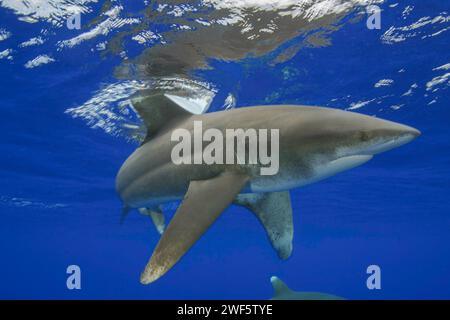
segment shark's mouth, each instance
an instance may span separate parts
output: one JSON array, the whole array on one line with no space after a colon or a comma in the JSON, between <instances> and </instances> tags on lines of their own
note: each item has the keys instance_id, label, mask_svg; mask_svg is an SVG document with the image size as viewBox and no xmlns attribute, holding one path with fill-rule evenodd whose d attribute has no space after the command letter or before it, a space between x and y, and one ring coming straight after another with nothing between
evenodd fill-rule
<instances>
[{"instance_id":1,"label":"shark's mouth","mask_svg":"<svg viewBox=\"0 0 450 320\"><path fill-rule=\"evenodd\" d=\"M351 155L349 156L345 156L329 162L326 166L327 170L329 170L332 174L350 169L358 166L372 159L374 155Z\"/></svg>"},{"instance_id":2,"label":"shark's mouth","mask_svg":"<svg viewBox=\"0 0 450 320\"><path fill-rule=\"evenodd\" d=\"M350 155L348 156L343 156L331 161L326 162L322 162L321 164L315 166L314 171L314 178L309 182L315 182L327 178L336 174L353 168L361 165L373 158L373 155Z\"/></svg>"},{"instance_id":3,"label":"shark's mouth","mask_svg":"<svg viewBox=\"0 0 450 320\"><path fill-rule=\"evenodd\" d=\"M414 139L417 135L410 133L404 133L399 135L395 135L387 138L379 138L353 147L349 147L339 148L336 153L336 161L349 161L355 158L351 157L368 156L373 156L380 153L396 148L409 142Z\"/></svg>"},{"instance_id":4,"label":"shark's mouth","mask_svg":"<svg viewBox=\"0 0 450 320\"><path fill-rule=\"evenodd\" d=\"M409 142L416 138L416 135L409 133L405 133L386 140L387 139L380 139L374 143L372 143L366 147L365 147L363 151L357 152L366 155L373 155L377 154L396 148Z\"/></svg>"}]
</instances>

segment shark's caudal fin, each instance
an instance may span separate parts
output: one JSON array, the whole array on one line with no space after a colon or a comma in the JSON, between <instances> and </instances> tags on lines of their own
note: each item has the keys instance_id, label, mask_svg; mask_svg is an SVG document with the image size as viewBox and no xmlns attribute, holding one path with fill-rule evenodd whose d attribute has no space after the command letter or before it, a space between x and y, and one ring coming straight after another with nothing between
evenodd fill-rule
<instances>
[{"instance_id":1,"label":"shark's caudal fin","mask_svg":"<svg viewBox=\"0 0 450 320\"><path fill-rule=\"evenodd\" d=\"M265 193L253 194L242 194L237 196L235 200L236 204L246 207L253 212L254 212L266 230L269 240L281 259L286 259L292 254L293 227L292 210L289 191L282 192Z\"/></svg>"},{"instance_id":2,"label":"shark's caudal fin","mask_svg":"<svg viewBox=\"0 0 450 320\"><path fill-rule=\"evenodd\" d=\"M194 114L200 114L205 112L208 106L208 105L203 106L187 98L168 94L159 93L154 95L138 97L132 100L132 104L147 128L147 135L144 141L145 142L152 138L152 137L164 127L176 122L183 118L188 117Z\"/></svg>"},{"instance_id":3,"label":"shark's caudal fin","mask_svg":"<svg viewBox=\"0 0 450 320\"><path fill-rule=\"evenodd\" d=\"M149 216L151 219L157 230L159 234L163 233L165 229L165 218L161 210L159 209L140 208L139 211L142 215Z\"/></svg>"},{"instance_id":4,"label":"shark's caudal fin","mask_svg":"<svg viewBox=\"0 0 450 320\"><path fill-rule=\"evenodd\" d=\"M192 246L206 231L233 200L249 180L247 176L235 173L226 172L216 177L208 180L196 181L191 181L187 192L181 204L158 243L150 260L141 276L141 283L146 284L150 283L156 280L168 271Z\"/></svg>"}]
</instances>

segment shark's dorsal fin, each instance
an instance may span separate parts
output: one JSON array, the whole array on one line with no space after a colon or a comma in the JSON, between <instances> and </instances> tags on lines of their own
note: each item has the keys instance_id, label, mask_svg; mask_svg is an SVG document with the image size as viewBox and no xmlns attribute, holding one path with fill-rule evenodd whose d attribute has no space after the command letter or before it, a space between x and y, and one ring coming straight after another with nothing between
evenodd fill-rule
<instances>
[{"instance_id":1,"label":"shark's dorsal fin","mask_svg":"<svg viewBox=\"0 0 450 320\"><path fill-rule=\"evenodd\" d=\"M186 98L174 95L158 93L153 95L139 97L132 99L132 104L135 109L143 121L147 129L147 134L144 143L150 139L163 128L183 118L188 117L194 114L200 114L204 112L205 108Z\"/></svg>"},{"instance_id":2,"label":"shark's dorsal fin","mask_svg":"<svg viewBox=\"0 0 450 320\"><path fill-rule=\"evenodd\" d=\"M237 204L245 207L254 212L265 229L267 233L269 240L281 259L287 259L292 253L293 228L292 209L289 191L282 192L263 193L245 194L241 194L236 197L235 202Z\"/></svg>"},{"instance_id":3,"label":"shark's dorsal fin","mask_svg":"<svg viewBox=\"0 0 450 320\"><path fill-rule=\"evenodd\" d=\"M270 280L272 284L274 291L274 298L288 294L293 292L282 280L275 276L272 276Z\"/></svg>"},{"instance_id":4,"label":"shark's dorsal fin","mask_svg":"<svg viewBox=\"0 0 450 320\"><path fill-rule=\"evenodd\" d=\"M191 181L183 201L162 236L154 251L152 256L144 271L141 275L141 283L147 284L156 280L168 271L191 247L206 231L233 200L248 181L248 176L230 172L224 172L218 176L209 180Z\"/></svg>"},{"instance_id":5,"label":"shark's dorsal fin","mask_svg":"<svg viewBox=\"0 0 450 320\"><path fill-rule=\"evenodd\" d=\"M318 292L297 292L292 290L281 280L277 276L273 276L270 278L274 291L273 295L272 300L344 300L344 298L330 294Z\"/></svg>"}]
</instances>

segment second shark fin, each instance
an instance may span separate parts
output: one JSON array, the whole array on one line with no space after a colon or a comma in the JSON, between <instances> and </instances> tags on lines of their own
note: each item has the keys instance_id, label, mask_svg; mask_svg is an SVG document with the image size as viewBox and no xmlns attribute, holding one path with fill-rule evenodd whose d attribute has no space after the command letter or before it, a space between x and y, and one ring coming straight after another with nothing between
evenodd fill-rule
<instances>
[{"instance_id":1,"label":"second shark fin","mask_svg":"<svg viewBox=\"0 0 450 320\"><path fill-rule=\"evenodd\" d=\"M142 274L140 280L142 284L147 284L156 280L166 273L192 246L208 229L229 205L245 185L248 180L248 176L236 173L225 172L218 176L209 180L191 181L183 201L163 234Z\"/></svg>"},{"instance_id":2,"label":"second shark fin","mask_svg":"<svg viewBox=\"0 0 450 320\"><path fill-rule=\"evenodd\" d=\"M273 247L277 252L278 256L282 259L286 259L292 254L293 226L292 210L290 196L288 191L282 192L244 194L238 195L235 200L236 204L243 206L254 212L266 230L268 237Z\"/></svg>"},{"instance_id":3,"label":"second shark fin","mask_svg":"<svg viewBox=\"0 0 450 320\"><path fill-rule=\"evenodd\" d=\"M272 276L270 280L272 284L274 292L272 300L345 300L344 298L334 295L325 293L317 292L297 292L290 289L282 280L275 276Z\"/></svg>"},{"instance_id":4,"label":"second shark fin","mask_svg":"<svg viewBox=\"0 0 450 320\"><path fill-rule=\"evenodd\" d=\"M149 216L151 219L157 230L159 234L163 234L165 227L165 218L163 214L160 209L159 209L140 208L139 211L142 215Z\"/></svg>"},{"instance_id":5,"label":"second shark fin","mask_svg":"<svg viewBox=\"0 0 450 320\"><path fill-rule=\"evenodd\" d=\"M274 295L273 299L276 299L280 297L293 292L282 280L275 276L272 276L270 279L274 291Z\"/></svg>"}]
</instances>

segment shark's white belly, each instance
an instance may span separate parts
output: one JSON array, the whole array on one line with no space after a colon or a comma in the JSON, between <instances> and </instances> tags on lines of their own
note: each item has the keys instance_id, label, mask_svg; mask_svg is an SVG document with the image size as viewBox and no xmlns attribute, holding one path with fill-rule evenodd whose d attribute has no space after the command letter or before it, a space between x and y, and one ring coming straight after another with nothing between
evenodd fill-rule
<instances>
[{"instance_id":1,"label":"shark's white belly","mask_svg":"<svg viewBox=\"0 0 450 320\"><path fill-rule=\"evenodd\" d=\"M250 185L251 191L256 193L263 192L274 192L287 190L310 184L327 178L339 173L361 165L372 159L373 155L354 155L352 156L343 157L332 161L323 161L317 160L312 163L312 174L304 175L295 168L283 170L282 169L278 175L270 176L260 176L251 180Z\"/></svg>"}]
</instances>

